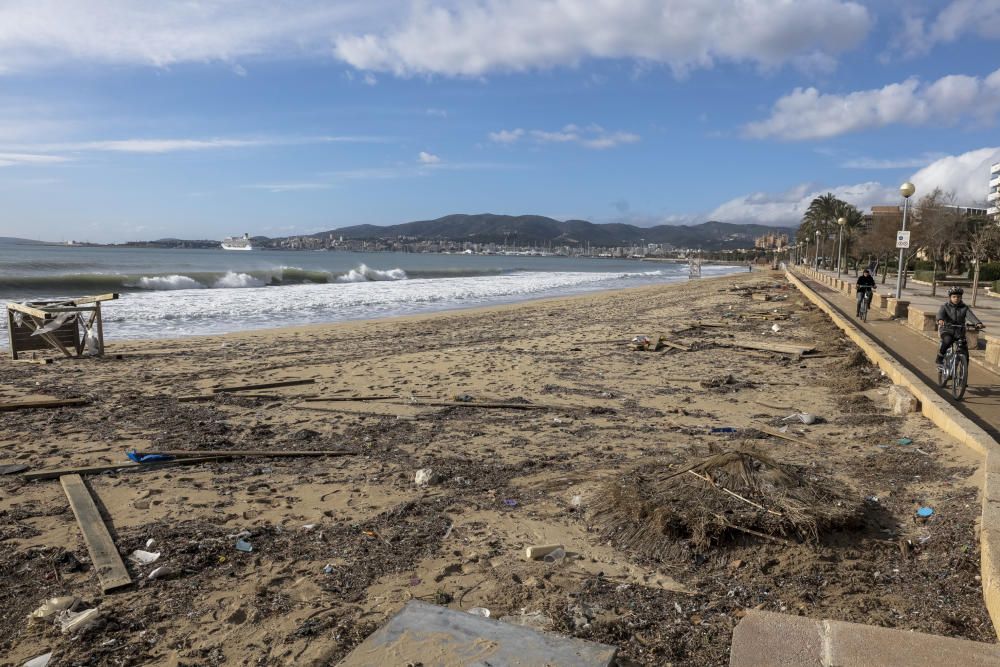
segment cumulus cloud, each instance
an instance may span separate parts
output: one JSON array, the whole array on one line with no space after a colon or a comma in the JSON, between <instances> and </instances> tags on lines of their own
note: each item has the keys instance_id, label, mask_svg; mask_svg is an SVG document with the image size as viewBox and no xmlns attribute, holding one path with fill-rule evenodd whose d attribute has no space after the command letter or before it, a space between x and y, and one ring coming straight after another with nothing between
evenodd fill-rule
<instances>
[{"instance_id":1,"label":"cumulus cloud","mask_svg":"<svg viewBox=\"0 0 1000 667\"><path fill-rule=\"evenodd\" d=\"M608 131L599 125L593 124L583 127L574 124L570 124L557 131L535 130L527 131L521 128L488 133L490 140L496 143L507 144L512 144L527 138L538 144L557 143L573 143L584 147L598 150L611 148L624 144L637 143L640 139L639 135L630 132L618 131Z\"/></svg>"},{"instance_id":2,"label":"cumulus cloud","mask_svg":"<svg viewBox=\"0 0 1000 667\"><path fill-rule=\"evenodd\" d=\"M499 71L516 71L574 65L589 58L624 58L667 65L679 75L720 62L749 62L768 69L789 63L829 69L836 54L862 43L874 20L862 4L843 0L715 0L696 4L686 0L633 0L627 3L589 0L475 0L467 2L418 2L402 22L379 32L345 32L335 39L334 54L357 69L390 72L402 76L429 74L452 76L478 76Z\"/></svg>"},{"instance_id":3,"label":"cumulus cloud","mask_svg":"<svg viewBox=\"0 0 1000 667\"><path fill-rule=\"evenodd\" d=\"M418 156L418 160L421 164L428 165L433 165L441 163L441 159L439 156L423 151L421 151Z\"/></svg>"},{"instance_id":4,"label":"cumulus cloud","mask_svg":"<svg viewBox=\"0 0 1000 667\"><path fill-rule=\"evenodd\" d=\"M879 170L884 169L892 169L915 168L923 167L946 156L940 153L926 153L919 156L900 158L878 158L866 157L854 158L846 160L839 165L842 168Z\"/></svg>"},{"instance_id":5,"label":"cumulus cloud","mask_svg":"<svg viewBox=\"0 0 1000 667\"><path fill-rule=\"evenodd\" d=\"M986 39L1000 39L1000 4L994 0L953 0L932 18L907 14L904 18L904 29L893 38L892 48L908 57L923 55L929 52L937 45L951 43L969 35L973 35Z\"/></svg>"},{"instance_id":6,"label":"cumulus cloud","mask_svg":"<svg viewBox=\"0 0 1000 667\"><path fill-rule=\"evenodd\" d=\"M1000 68L983 78L964 75L948 75L930 83L923 83L915 77L879 88L853 92L846 94L823 94L815 88L799 88L775 102L770 118L749 124L743 129L746 135L753 138L776 137L791 140L825 138L894 124L923 125L932 123L953 124L970 116L982 122L992 120L1000 110Z\"/></svg>"},{"instance_id":7,"label":"cumulus cloud","mask_svg":"<svg viewBox=\"0 0 1000 667\"><path fill-rule=\"evenodd\" d=\"M793 226L798 224L813 198L829 192L863 210L875 205L899 203L898 184L887 185L876 180L856 184L822 187L815 184L801 184L781 193L758 192L735 198L722 204L709 214L710 219L732 222L751 222L774 225ZM971 206L981 206L986 199L991 164L1000 161L1000 147L988 147L953 156L942 157L907 178L916 185L918 198L938 187L947 192L955 192L957 204Z\"/></svg>"}]
</instances>

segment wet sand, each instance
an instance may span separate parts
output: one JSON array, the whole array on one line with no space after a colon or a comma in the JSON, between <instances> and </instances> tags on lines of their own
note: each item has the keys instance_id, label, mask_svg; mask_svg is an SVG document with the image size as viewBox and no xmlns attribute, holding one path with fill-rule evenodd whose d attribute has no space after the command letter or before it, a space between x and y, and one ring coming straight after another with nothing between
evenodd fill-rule
<instances>
[{"instance_id":1,"label":"wet sand","mask_svg":"<svg viewBox=\"0 0 1000 667\"><path fill-rule=\"evenodd\" d=\"M33 469L121 462L125 451L266 449L351 451L354 455L328 458L248 458L143 472L104 473L87 478L124 557L153 538L161 559L151 566L128 565L137 585L103 596L74 516L57 480L25 482L17 474L0 477L0 664L16 664L52 649L61 664L333 664L410 599L420 599L460 609L487 607L494 618L517 616L544 629L619 646L621 655L639 664L727 665L730 633L746 608L757 608L994 641L978 578L976 458L918 415L894 416L887 412L885 381L874 368L843 369L851 344L777 274L754 274L415 317L181 339L115 343L113 327L106 330L109 358L35 366L0 362L0 400L40 397L88 397L88 406L0 413L0 463L24 463ZM697 457L744 444L848 482L865 508L861 527L826 536L818 544L773 542L744 535L706 550L680 549L678 557L658 562L617 548L593 524L588 509L607 482L642 464L678 469ZM25 618L46 598L73 594L106 619L78 637L64 636L50 623ZM220 386L312 378L313 384L221 396L202 402L178 402L175 397L207 393ZM800 360L794 355L732 347L745 340L803 344L827 356ZM824 416L822 424L791 426L794 443L762 434L794 410ZM625 343L635 335L665 335L690 349L640 353ZM526 545L564 543L568 557L555 564L524 561ZM458 399L545 405L544 411L425 405ZM392 394L399 400L307 402L303 399ZM928 523L916 523L912 513L923 504L937 511ZM437 481L417 487L413 474L430 467ZM172 577L150 581L145 578L157 566L171 567ZM234 549L241 533L253 552ZM711 434L712 427L734 427L735 433ZM754 301L752 290L776 300ZM895 444L905 434L914 445Z\"/></svg>"}]
</instances>

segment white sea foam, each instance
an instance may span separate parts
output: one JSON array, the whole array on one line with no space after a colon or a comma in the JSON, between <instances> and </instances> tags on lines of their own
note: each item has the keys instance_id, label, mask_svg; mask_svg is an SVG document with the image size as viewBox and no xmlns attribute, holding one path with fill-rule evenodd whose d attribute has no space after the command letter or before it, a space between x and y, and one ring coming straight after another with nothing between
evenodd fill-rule
<instances>
[{"instance_id":1,"label":"white sea foam","mask_svg":"<svg viewBox=\"0 0 1000 667\"><path fill-rule=\"evenodd\" d=\"M201 289L206 286L187 276L174 274L176 275L142 277L137 281L136 286L142 289L153 290L176 290Z\"/></svg>"},{"instance_id":2,"label":"white sea foam","mask_svg":"<svg viewBox=\"0 0 1000 667\"><path fill-rule=\"evenodd\" d=\"M215 282L213 287L221 289L228 288L239 288L262 287L266 285L266 283L248 274L229 271Z\"/></svg>"},{"instance_id":3,"label":"white sea foam","mask_svg":"<svg viewBox=\"0 0 1000 667\"><path fill-rule=\"evenodd\" d=\"M397 268L386 270L380 270L372 269L365 264L361 264L356 268L351 270L347 273L337 277L336 282L345 283L355 283L371 281L386 281L407 280L407 275L403 269Z\"/></svg>"},{"instance_id":4,"label":"white sea foam","mask_svg":"<svg viewBox=\"0 0 1000 667\"><path fill-rule=\"evenodd\" d=\"M300 284L277 287L246 287L242 289L196 289L165 292L145 292L125 293L103 316L115 338L145 338L153 334L165 337L360 319L365 319L517 301L541 297L687 280L687 266L679 266L644 272L518 272L501 275L446 278L389 279L321 284ZM704 276L733 272L733 267L707 266L703 268ZM157 322L157 327L149 327L149 322ZM377 272L390 275L394 271Z\"/></svg>"}]
</instances>

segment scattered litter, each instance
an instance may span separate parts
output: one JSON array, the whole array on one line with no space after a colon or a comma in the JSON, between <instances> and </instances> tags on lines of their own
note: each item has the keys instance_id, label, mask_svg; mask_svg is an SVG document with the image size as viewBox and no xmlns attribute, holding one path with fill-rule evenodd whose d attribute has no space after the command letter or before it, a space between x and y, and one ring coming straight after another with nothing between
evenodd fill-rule
<instances>
[{"instance_id":1,"label":"scattered litter","mask_svg":"<svg viewBox=\"0 0 1000 667\"><path fill-rule=\"evenodd\" d=\"M47 619L64 610L72 608L78 599L69 595L62 597L54 597L49 599L30 614L30 618Z\"/></svg>"},{"instance_id":2,"label":"scattered litter","mask_svg":"<svg viewBox=\"0 0 1000 667\"><path fill-rule=\"evenodd\" d=\"M334 568L331 564L327 564L323 569L324 574L331 574L334 572Z\"/></svg>"},{"instance_id":3,"label":"scattered litter","mask_svg":"<svg viewBox=\"0 0 1000 667\"><path fill-rule=\"evenodd\" d=\"M710 433L714 434L725 433L734 433L738 430L733 427L714 427L710 429Z\"/></svg>"},{"instance_id":4,"label":"scattered litter","mask_svg":"<svg viewBox=\"0 0 1000 667\"><path fill-rule=\"evenodd\" d=\"M504 616L499 619L500 621L524 627L528 627L537 630L545 630L549 628L553 622L551 618L545 615L540 611L525 613L523 610L520 614Z\"/></svg>"},{"instance_id":5,"label":"scattered litter","mask_svg":"<svg viewBox=\"0 0 1000 667\"><path fill-rule=\"evenodd\" d=\"M137 463L142 463L161 462L174 460L174 456L162 454L157 454L153 453L149 454L141 454L137 452L138 451L134 449L126 452L126 456L131 460Z\"/></svg>"},{"instance_id":6,"label":"scattered litter","mask_svg":"<svg viewBox=\"0 0 1000 667\"><path fill-rule=\"evenodd\" d=\"M138 565L148 565L153 563L158 560L161 554L160 552L151 552L143 550L135 550L129 555L129 560Z\"/></svg>"},{"instance_id":7,"label":"scattered litter","mask_svg":"<svg viewBox=\"0 0 1000 667\"><path fill-rule=\"evenodd\" d=\"M151 549L154 545L155 543L155 539L151 538L146 541L145 546L146 550L147 550Z\"/></svg>"},{"instance_id":8,"label":"scattered litter","mask_svg":"<svg viewBox=\"0 0 1000 667\"><path fill-rule=\"evenodd\" d=\"M431 468L423 468L416 471L414 479L415 485L422 486L432 485L440 481L440 476L434 472Z\"/></svg>"},{"instance_id":9,"label":"scattered litter","mask_svg":"<svg viewBox=\"0 0 1000 667\"><path fill-rule=\"evenodd\" d=\"M525 549L525 556L527 560L540 560L555 552L559 551L563 552L560 558L565 555L564 545L560 544L552 544L548 545L538 545L530 546Z\"/></svg>"},{"instance_id":10,"label":"scattered litter","mask_svg":"<svg viewBox=\"0 0 1000 667\"><path fill-rule=\"evenodd\" d=\"M174 572L167 566L162 566L154 569L148 576L148 580L154 580L166 578L170 576Z\"/></svg>"},{"instance_id":11,"label":"scattered litter","mask_svg":"<svg viewBox=\"0 0 1000 667\"><path fill-rule=\"evenodd\" d=\"M471 402L475 400L471 394L465 393L455 395L454 399L455 401L464 402Z\"/></svg>"},{"instance_id":12,"label":"scattered litter","mask_svg":"<svg viewBox=\"0 0 1000 667\"><path fill-rule=\"evenodd\" d=\"M18 473L27 470L30 466L23 464L7 464L3 465L0 465L0 475L5 475Z\"/></svg>"},{"instance_id":13,"label":"scattered litter","mask_svg":"<svg viewBox=\"0 0 1000 667\"><path fill-rule=\"evenodd\" d=\"M781 331L781 327L777 324L776 323L772 325L771 329L774 333L778 333Z\"/></svg>"},{"instance_id":14,"label":"scattered litter","mask_svg":"<svg viewBox=\"0 0 1000 667\"><path fill-rule=\"evenodd\" d=\"M917 511L917 516L921 518L927 518L931 517L934 513L933 508L924 506L925 507L920 507Z\"/></svg>"},{"instance_id":15,"label":"scattered litter","mask_svg":"<svg viewBox=\"0 0 1000 667\"><path fill-rule=\"evenodd\" d=\"M571 502L572 507L580 507L582 504L582 495L577 494L572 497Z\"/></svg>"},{"instance_id":16,"label":"scattered litter","mask_svg":"<svg viewBox=\"0 0 1000 667\"><path fill-rule=\"evenodd\" d=\"M788 421L796 419L802 423L808 425L814 424L818 421L816 416L809 413L801 412L803 413L794 413L782 419L782 421Z\"/></svg>"},{"instance_id":17,"label":"scattered litter","mask_svg":"<svg viewBox=\"0 0 1000 667\"><path fill-rule=\"evenodd\" d=\"M897 440L897 444L903 446L909 445L913 443L913 440L907 437L904 437Z\"/></svg>"},{"instance_id":18,"label":"scattered litter","mask_svg":"<svg viewBox=\"0 0 1000 667\"><path fill-rule=\"evenodd\" d=\"M489 609L482 607L473 607L468 610L467 609L468 613L488 618L492 615Z\"/></svg>"},{"instance_id":19,"label":"scattered litter","mask_svg":"<svg viewBox=\"0 0 1000 667\"><path fill-rule=\"evenodd\" d=\"M565 558L566 554L565 550L561 546L544 556L543 560L547 563L556 563L560 562Z\"/></svg>"},{"instance_id":20,"label":"scattered litter","mask_svg":"<svg viewBox=\"0 0 1000 667\"><path fill-rule=\"evenodd\" d=\"M235 547L238 551L245 552L252 552L253 548L250 543L243 539L239 539L236 543Z\"/></svg>"},{"instance_id":21,"label":"scattered litter","mask_svg":"<svg viewBox=\"0 0 1000 667\"><path fill-rule=\"evenodd\" d=\"M25 662L22 667L47 667L52 658L53 652L50 652L36 657Z\"/></svg>"},{"instance_id":22,"label":"scattered litter","mask_svg":"<svg viewBox=\"0 0 1000 667\"><path fill-rule=\"evenodd\" d=\"M648 350L653 346L653 341L648 336L642 335L638 335L632 338L631 343L633 345L633 349L638 350Z\"/></svg>"},{"instance_id":23,"label":"scattered litter","mask_svg":"<svg viewBox=\"0 0 1000 667\"><path fill-rule=\"evenodd\" d=\"M509 507L516 507L518 504L517 500L511 499L503 499L503 504Z\"/></svg>"},{"instance_id":24,"label":"scattered litter","mask_svg":"<svg viewBox=\"0 0 1000 667\"><path fill-rule=\"evenodd\" d=\"M66 610L60 611L55 619L60 625L63 634L67 634L83 630L97 622L100 618L100 612L98 608L92 608L77 612Z\"/></svg>"},{"instance_id":25,"label":"scattered litter","mask_svg":"<svg viewBox=\"0 0 1000 667\"><path fill-rule=\"evenodd\" d=\"M305 524L302 526L302 530L306 532L310 532L315 528L317 524L313 523L309 523L311 524Z\"/></svg>"}]
</instances>

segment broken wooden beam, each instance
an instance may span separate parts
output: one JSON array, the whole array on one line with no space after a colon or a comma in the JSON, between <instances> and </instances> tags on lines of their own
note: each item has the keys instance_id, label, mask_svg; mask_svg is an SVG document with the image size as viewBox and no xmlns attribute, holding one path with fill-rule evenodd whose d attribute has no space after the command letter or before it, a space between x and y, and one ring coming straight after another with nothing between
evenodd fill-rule
<instances>
[{"instance_id":1,"label":"broken wooden beam","mask_svg":"<svg viewBox=\"0 0 1000 667\"><path fill-rule=\"evenodd\" d=\"M158 450L147 454L159 454L187 460L191 458L206 457L309 457L332 456L344 456L355 455L359 452L342 450L284 450L280 451L270 450Z\"/></svg>"},{"instance_id":2,"label":"broken wooden beam","mask_svg":"<svg viewBox=\"0 0 1000 667\"><path fill-rule=\"evenodd\" d=\"M416 401L414 402L407 402L393 403L396 405L407 405L415 407L427 406L434 407L463 407L482 408L505 409L540 410L561 410L580 409L567 406L551 406L527 403L485 402L441 401Z\"/></svg>"},{"instance_id":3,"label":"broken wooden beam","mask_svg":"<svg viewBox=\"0 0 1000 667\"><path fill-rule=\"evenodd\" d=\"M53 469L45 469L23 474L23 480L46 480L74 474L81 475L98 474L103 472L114 471L153 470L181 464L187 465L208 462L219 461L232 457L229 455L224 456L210 456L180 459L170 461L143 463L138 463L130 461L116 463Z\"/></svg>"},{"instance_id":4,"label":"broken wooden beam","mask_svg":"<svg viewBox=\"0 0 1000 667\"><path fill-rule=\"evenodd\" d=\"M315 379L302 379L300 380L293 380L273 382L257 384L237 385L221 387L213 389L213 393L225 393L232 392L247 391L280 387L305 385L315 383Z\"/></svg>"},{"instance_id":5,"label":"broken wooden beam","mask_svg":"<svg viewBox=\"0 0 1000 667\"><path fill-rule=\"evenodd\" d=\"M810 446L816 446L815 444L806 440L787 435L787 434L767 428L758 426L753 426L754 429L770 436L774 437L798 444Z\"/></svg>"},{"instance_id":6,"label":"broken wooden beam","mask_svg":"<svg viewBox=\"0 0 1000 667\"><path fill-rule=\"evenodd\" d=\"M791 355L800 356L816 348L813 346L766 342L727 340L713 340L712 342L720 346L724 346L735 347L744 349L768 351Z\"/></svg>"},{"instance_id":7,"label":"broken wooden beam","mask_svg":"<svg viewBox=\"0 0 1000 667\"><path fill-rule=\"evenodd\" d=\"M81 398L75 398L73 399L51 399L31 401L21 401L6 403L0 403L0 411L9 411L27 409L32 409L53 408L80 405L87 404L89 400Z\"/></svg>"},{"instance_id":8,"label":"broken wooden beam","mask_svg":"<svg viewBox=\"0 0 1000 667\"><path fill-rule=\"evenodd\" d=\"M360 402L367 401L373 401L399 399L404 397L396 395L363 395L359 396L348 396L326 397L311 397L301 398L305 402L345 402L356 401Z\"/></svg>"},{"instance_id":9,"label":"broken wooden beam","mask_svg":"<svg viewBox=\"0 0 1000 667\"><path fill-rule=\"evenodd\" d=\"M60 476L60 482L82 532L94 568L100 581L101 588L104 593L130 585L132 581L107 527L90 492L81 476L77 474Z\"/></svg>"},{"instance_id":10,"label":"broken wooden beam","mask_svg":"<svg viewBox=\"0 0 1000 667\"><path fill-rule=\"evenodd\" d=\"M94 303L110 300L114 300L119 298L119 293L107 293L105 294L81 297L72 300L72 303L79 305L79 304Z\"/></svg>"}]
</instances>

